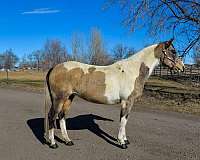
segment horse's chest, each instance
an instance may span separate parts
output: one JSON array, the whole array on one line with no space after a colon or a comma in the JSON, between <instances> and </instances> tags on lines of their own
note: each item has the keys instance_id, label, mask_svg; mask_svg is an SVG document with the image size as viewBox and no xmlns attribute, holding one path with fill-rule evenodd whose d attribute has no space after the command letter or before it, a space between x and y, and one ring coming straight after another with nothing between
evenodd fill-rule
<instances>
[{"instance_id":1,"label":"horse's chest","mask_svg":"<svg viewBox=\"0 0 200 160\"><path fill-rule=\"evenodd\" d=\"M120 88L118 79L115 76L109 77L110 76L106 77L105 85L106 84L105 94L104 94L107 98L107 103L110 104L115 104L120 102L120 98L119 93Z\"/></svg>"},{"instance_id":2,"label":"horse's chest","mask_svg":"<svg viewBox=\"0 0 200 160\"><path fill-rule=\"evenodd\" d=\"M149 69L148 66L146 66L143 62L140 67L140 70L139 75L135 80L134 84L134 88L132 92L131 93L128 98L128 103L129 101L131 106L135 101L139 100L142 95L144 87L145 82L148 77L149 73Z\"/></svg>"},{"instance_id":3,"label":"horse's chest","mask_svg":"<svg viewBox=\"0 0 200 160\"><path fill-rule=\"evenodd\" d=\"M135 87L135 78L131 78L133 79L126 79L126 80L121 82L119 94L120 95L120 99L124 99L124 100L128 99L128 98L134 89Z\"/></svg>"},{"instance_id":4,"label":"horse's chest","mask_svg":"<svg viewBox=\"0 0 200 160\"><path fill-rule=\"evenodd\" d=\"M125 79L118 76L118 77L112 76L114 77L108 77L106 80L106 86L105 95L109 101L107 102L112 104L120 102L123 99L127 99L128 97L131 93L134 88L134 84L135 80L133 77L132 79L128 78Z\"/></svg>"}]
</instances>

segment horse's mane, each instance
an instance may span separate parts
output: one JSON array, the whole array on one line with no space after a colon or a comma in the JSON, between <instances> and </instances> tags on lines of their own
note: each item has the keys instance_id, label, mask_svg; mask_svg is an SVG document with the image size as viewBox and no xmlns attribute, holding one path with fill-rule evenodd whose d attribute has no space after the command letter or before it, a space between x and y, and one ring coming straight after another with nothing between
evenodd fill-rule
<instances>
[{"instance_id":1,"label":"horse's mane","mask_svg":"<svg viewBox=\"0 0 200 160\"><path fill-rule=\"evenodd\" d=\"M134 54L130 56L127 58L120 60L114 63L118 63L123 61L127 61L139 58L140 56L143 57L144 55L153 52L151 51L155 49L154 48L158 45L156 44L152 44L154 45L151 45L147 47L140 50Z\"/></svg>"}]
</instances>

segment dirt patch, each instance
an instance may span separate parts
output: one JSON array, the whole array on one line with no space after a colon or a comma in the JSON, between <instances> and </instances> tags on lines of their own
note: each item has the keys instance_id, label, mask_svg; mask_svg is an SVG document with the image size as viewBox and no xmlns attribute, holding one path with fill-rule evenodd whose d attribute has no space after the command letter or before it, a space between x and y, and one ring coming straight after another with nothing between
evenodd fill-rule
<instances>
[{"instance_id":1,"label":"dirt patch","mask_svg":"<svg viewBox=\"0 0 200 160\"><path fill-rule=\"evenodd\" d=\"M141 99L141 101L137 102L136 106L142 106L147 109L153 109L165 111L171 111L183 113L187 113L191 114L200 115L200 99L198 98L186 98L182 95L179 95L177 94L170 96L170 93L167 94L167 96L158 93L145 91ZM137 107L136 107L136 109L140 109ZM178 95L177 98L175 95ZM192 94L191 97L193 97Z\"/></svg>"}]
</instances>

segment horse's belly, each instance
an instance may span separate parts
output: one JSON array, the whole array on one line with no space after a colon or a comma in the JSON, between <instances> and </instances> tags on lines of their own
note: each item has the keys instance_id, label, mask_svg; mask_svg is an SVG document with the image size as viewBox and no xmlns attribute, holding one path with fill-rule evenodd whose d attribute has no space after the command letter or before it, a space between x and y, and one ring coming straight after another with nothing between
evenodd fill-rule
<instances>
[{"instance_id":1,"label":"horse's belly","mask_svg":"<svg viewBox=\"0 0 200 160\"><path fill-rule=\"evenodd\" d=\"M113 86L108 87L110 86L107 86L104 96L106 96L107 100L107 103L110 104L115 104L120 103L120 101L119 90L118 85L111 85Z\"/></svg>"},{"instance_id":2,"label":"horse's belly","mask_svg":"<svg viewBox=\"0 0 200 160\"><path fill-rule=\"evenodd\" d=\"M120 103L120 99L117 99L109 100L106 98L100 97L90 96L80 95L80 97L90 102L101 104L116 104Z\"/></svg>"},{"instance_id":3,"label":"horse's belly","mask_svg":"<svg viewBox=\"0 0 200 160\"><path fill-rule=\"evenodd\" d=\"M106 89L105 90L105 85L101 83L96 83L94 84L90 83L83 87L82 86L78 92L79 96L84 99L91 102L103 104L116 104L120 102L120 98L118 92L113 90L108 93Z\"/></svg>"}]
</instances>

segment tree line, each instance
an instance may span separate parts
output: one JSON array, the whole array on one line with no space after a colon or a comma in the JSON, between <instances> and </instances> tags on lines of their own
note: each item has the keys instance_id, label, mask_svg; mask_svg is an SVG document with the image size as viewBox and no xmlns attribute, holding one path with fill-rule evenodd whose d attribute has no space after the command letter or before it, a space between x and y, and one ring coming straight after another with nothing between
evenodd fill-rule
<instances>
[{"instance_id":1,"label":"tree line","mask_svg":"<svg viewBox=\"0 0 200 160\"><path fill-rule=\"evenodd\" d=\"M63 62L72 60L90 64L95 65L107 65L124 58L127 58L135 53L135 49L126 46L121 43L115 45L110 52L106 47L105 42L101 33L99 29L93 28L91 31L88 42L86 43L85 39L82 34L78 33L74 33L71 38L71 45L70 43L71 50L70 54L67 50L66 47L60 40L56 39L46 41L42 49L36 50L29 54L25 54L19 59L13 51L12 49L7 49L4 53L0 54L0 69L4 69L9 70L13 69L17 64L20 68L24 69L33 68L39 70L46 70L58 64Z\"/></svg>"},{"instance_id":2,"label":"tree line","mask_svg":"<svg viewBox=\"0 0 200 160\"><path fill-rule=\"evenodd\" d=\"M156 37L162 36L167 34L176 39L178 50L180 55L184 56L187 54L192 53L195 64L200 64L200 4L199 0L136 0L132 1L128 0L106 0L103 9L115 6L121 10L122 20L123 24L128 27L130 31L134 31L138 29L145 28L150 36ZM84 37L77 33L72 36L71 43L71 53L68 52L64 44L58 40L47 40L43 48L23 56L20 61L11 49L6 50L4 53L0 54L0 68L10 69L14 67L18 61L20 67L28 67L40 69L47 69L55 65L64 61L73 60L96 65L106 65L123 58L125 58L135 53L134 48L127 47L122 44L117 44L112 51L108 51L107 49L101 33L98 29L92 29L88 43L85 42Z\"/></svg>"}]
</instances>

